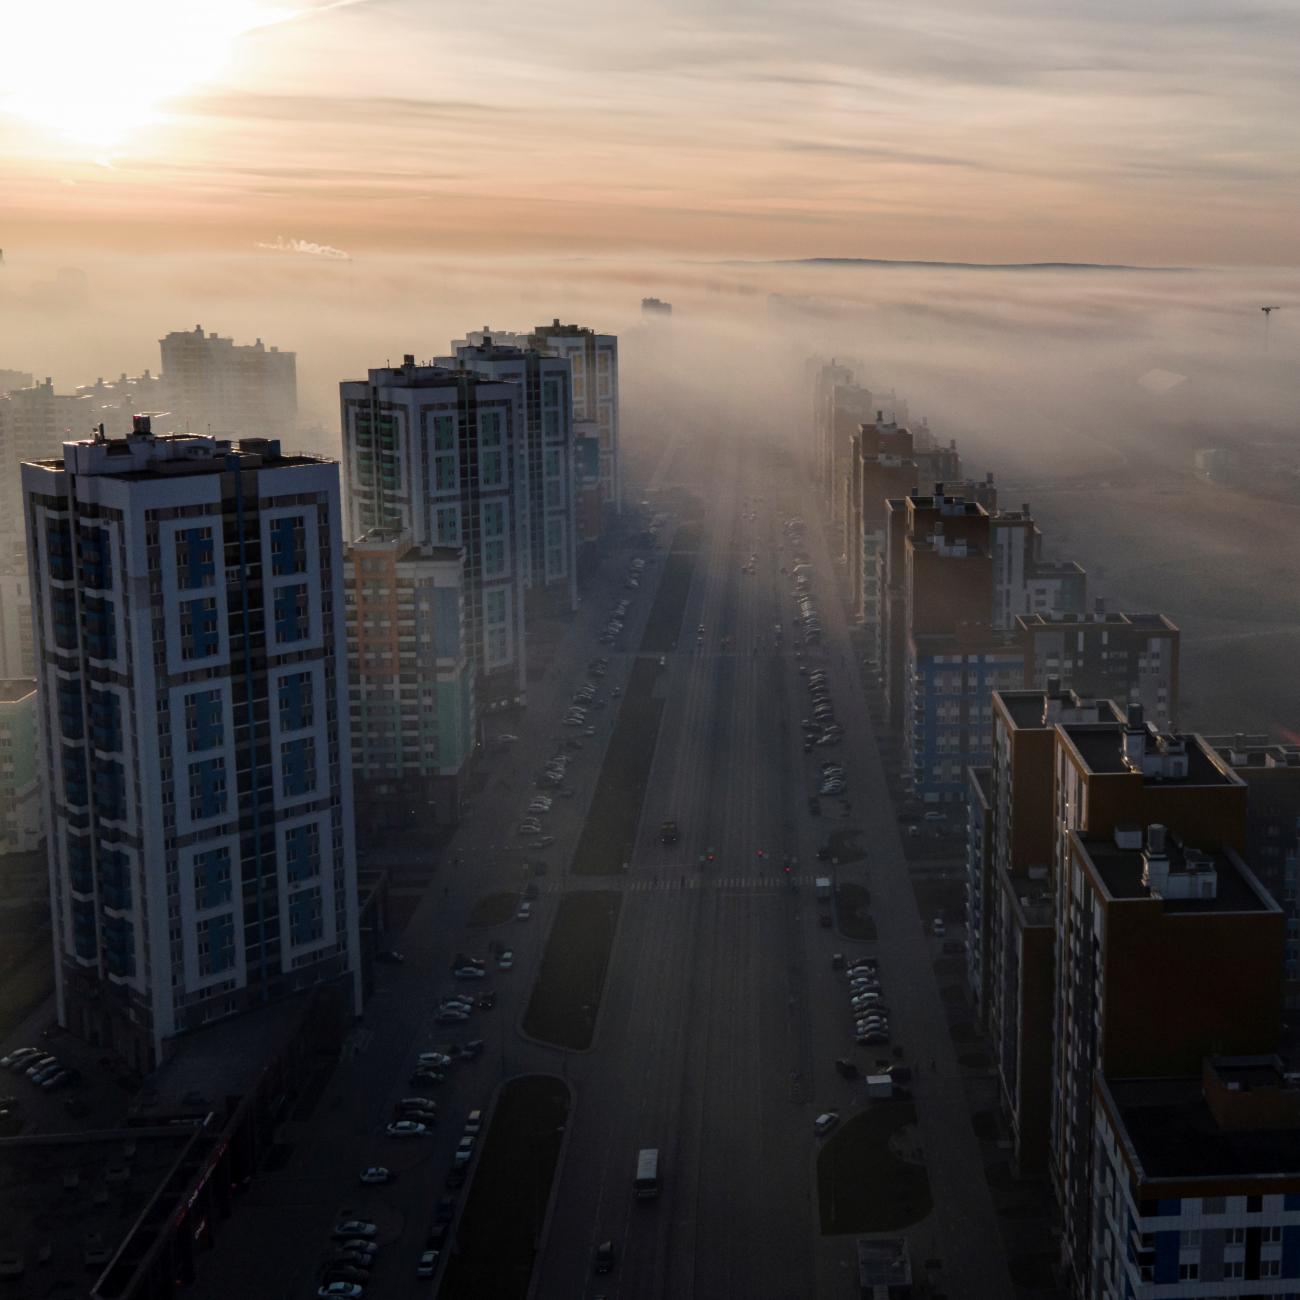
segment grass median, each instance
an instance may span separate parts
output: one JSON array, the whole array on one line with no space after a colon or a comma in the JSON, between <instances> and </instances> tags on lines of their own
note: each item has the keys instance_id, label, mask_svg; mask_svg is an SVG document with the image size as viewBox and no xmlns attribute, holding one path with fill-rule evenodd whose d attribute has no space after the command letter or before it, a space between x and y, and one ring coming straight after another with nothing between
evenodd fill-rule
<instances>
[{"instance_id":1,"label":"grass median","mask_svg":"<svg viewBox=\"0 0 1300 1300\"><path fill-rule=\"evenodd\" d=\"M924 1165L900 1158L894 1151L896 1143L907 1147L906 1135L916 1122L915 1106L909 1101L874 1102L864 1111L850 1119L825 1142L816 1160L821 1229L822 1234L890 1232L919 1221L930 1212L932 1202L928 1176Z\"/></svg>"},{"instance_id":2,"label":"grass median","mask_svg":"<svg viewBox=\"0 0 1300 1300\"><path fill-rule=\"evenodd\" d=\"M621 896L612 890L566 894L561 900L524 1018L523 1030L532 1037L565 1049L583 1050L590 1046L616 929Z\"/></svg>"},{"instance_id":3,"label":"grass median","mask_svg":"<svg viewBox=\"0 0 1300 1300\"><path fill-rule=\"evenodd\" d=\"M562 1081L549 1076L526 1076L512 1080L502 1088L480 1150L465 1209L457 1229L455 1246L439 1290L440 1300L522 1300L527 1295L569 1112L570 1092Z\"/></svg>"}]
</instances>

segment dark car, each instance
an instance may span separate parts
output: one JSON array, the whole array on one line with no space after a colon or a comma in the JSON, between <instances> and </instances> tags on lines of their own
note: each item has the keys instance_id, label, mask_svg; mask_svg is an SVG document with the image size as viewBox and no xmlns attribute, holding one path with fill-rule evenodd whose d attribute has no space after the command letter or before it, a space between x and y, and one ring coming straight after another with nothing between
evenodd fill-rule
<instances>
[{"instance_id":1,"label":"dark car","mask_svg":"<svg viewBox=\"0 0 1300 1300\"><path fill-rule=\"evenodd\" d=\"M816 855L818 861L828 861L831 856L831 849L829 843L817 846Z\"/></svg>"},{"instance_id":2,"label":"dark car","mask_svg":"<svg viewBox=\"0 0 1300 1300\"><path fill-rule=\"evenodd\" d=\"M837 1059L834 1064L837 1071L843 1078L852 1080L858 1078L860 1074L858 1067L851 1061L844 1059Z\"/></svg>"},{"instance_id":3,"label":"dark car","mask_svg":"<svg viewBox=\"0 0 1300 1300\"><path fill-rule=\"evenodd\" d=\"M336 1281L347 1281L362 1284L369 1280L370 1276L369 1270L356 1264L336 1261L328 1264L322 1269L322 1280L327 1282Z\"/></svg>"},{"instance_id":4,"label":"dark car","mask_svg":"<svg viewBox=\"0 0 1300 1300\"><path fill-rule=\"evenodd\" d=\"M448 1172L445 1179L445 1186L453 1191L464 1186L467 1175L466 1168L462 1165L454 1165Z\"/></svg>"},{"instance_id":5,"label":"dark car","mask_svg":"<svg viewBox=\"0 0 1300 1300\"><path fill-rule=\"evenodd\" d=\"M612 1271L614 1264L614 1248L611 1241L606 1241L599 1244L596 1248L594 1256L594 1271L598 1274L607 1274Z\"/></svg>"},{"instance_id":6,"label":"dark car","mask_svg":"<svg viewBox=\"0 0 1300 1300\"><path fill-rule=\"evenodd\" d=\"M476 1000L476 1005L479 1010L488 1010L495 1007L497 999L497 995L495 991L487 991L479 994Z\"/></svg>"},{"instance_id":7,"label":"dark car","mask_svg":"<svg viewBox=\"0 0 1300 1300\"><path fill-rule=\"evenodd\" d=\"M449 1233L449 1226L446 1222L435 1223L427 1235L425 1243L426 1249L440 1249L444 1247Z\"/></svg>"},{"instance_id":8,"label":"dark car","mask_svg":"<svg viewBox=\"0 0 1300 1300\"><path fill-rule=\"evenodd\" d=\"M483 1053L485 1045L484 1040L480 1039L470 1040L459 1047L457 1055L461 1060L474 1060L479 1058Z\"/></svg>"},{"instance_id":9,"label":"dark car","mask_svg":"<svg viewBox=\"0 0 1300 1300\"><path fill-rule=\"evenodd\" d=\"M456 1203L455 1198L449 1195L441 1197L435 1212L435 1221L440 1224L447 1224L451 1222L455 1214Z\"/></svg>"}]
</instances>

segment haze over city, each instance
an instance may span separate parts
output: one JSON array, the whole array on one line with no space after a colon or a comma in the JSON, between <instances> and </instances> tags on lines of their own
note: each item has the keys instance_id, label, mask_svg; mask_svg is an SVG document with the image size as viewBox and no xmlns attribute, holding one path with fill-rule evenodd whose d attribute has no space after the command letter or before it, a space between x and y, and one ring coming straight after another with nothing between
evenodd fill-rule
<instances>
[{"instance_id":1,"label":"haze over city","mask_svg":"<svg viewBox=\"0 0 1300 1300\"><path fill-rule=\"evenodd\" d=\"M50 0L6 12L0 117L0 1292L120 1300L448 1299L1291 1300L1300 1293L1300 621L1300 189L1300 5L1216 0L1055 7L1032 0L924 0L888 11L843 0L501 4L454 10L416 0Z\"/></svg>"}]
</instances>

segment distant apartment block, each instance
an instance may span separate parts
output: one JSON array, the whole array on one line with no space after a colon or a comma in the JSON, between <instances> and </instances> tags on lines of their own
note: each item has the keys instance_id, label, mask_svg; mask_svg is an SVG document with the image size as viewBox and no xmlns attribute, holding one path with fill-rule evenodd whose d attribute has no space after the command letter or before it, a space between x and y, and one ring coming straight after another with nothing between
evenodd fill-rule
<instances>
[{"instance_id":1,"label":"distant apartment block","mask_svg":"<svg viewBox=\"0 0 1300 1300\"><path fill-rule=\"evenodd\" d=\"M863 424L852 437L850 495L845 540L851 590L867 643L878 663L881 657L882 612L887 499L909 496L917 487L917 464L912 457L913 439L910 430L884 420L880 411L876 420Z\"/></svg>"},{"instance_id":2,"label":"distant apartment block","mask_svg":"<svg viewBox=\"0 0 1300 1300\"><path fill-rule=\"evenodd\" d=\"M1266 737L1237 734L1200 737L1247 787L1247 810L1245 856L1286 917L1285 996L1288 1008L1300 1008L1300 930L1300 871L1297 861L1300 850L1300 745L1275 743Z\"/></svg>"},{"instance_id":3,"label":"distant apartment block","mask_svg":"<svg viewBox=\"0 0 1300 1300\"><path fill-rule=\"evenodd\" d=\"M1014 618L1016 635L1024 656L1026 689L1043 690L1052 679L1085 695L1141 705L1146 717L1166 728L1176 726L1179 713L1180 632L1175 624L1162 614L1139 614L1029 611Z\"/></svg>"},{"instance_id":4,"label":"distant apartment block","mask_svg":"<svg viewBox=\"0 0 1300 1300\"><path fill-rule=\"evenodd\" d=\"M454 824L458 818L464 778L475 745L476 719L473 665L466 638L463 552L457 547L414 547L408 535L372 530L348 548L345 588L350 678L349 689L353 762L358 818L368 826Z\"/></svg>"},{"instance_id":5,"label":"distant apartment block","mask_svg":"<svg viewBox=\"0 0 1300 1300\"><path fill-rule=\"evenodd\" d=\"M833 481L831 472L834 417L834 395L837 387L853 383L855 363L833 359L828 362L813 362L812 387L813 414L812 421L812 460L814 477L821 500L829 507Z\"/></svg>"},{"instance_id":6,"label":"distant apartment block","mask_svg":"<svg viewBox=\"0 0 1300 1300\"><path fill-rule=\"evenodd\" d=\"M20 483L22 462L57 455L65 438L90 430L77 428L78 408L75 398L55 393L52 381L48 376L43 382L24 388L12 390L0 398L0 548L17 548L16 559L21 563L22 499Z\"/></svg>"},{"instance_id":7,"label":"distant apartment block","mask_svg":"<svg viewBox=\"0 0 1300 1300\"><path fill-rule=\"evenodd\" d=\"M39 740L36 681L30 678L0 680L0 853L19 853L38 849L44 838L44 821L38 760Z\"/></svg>"},{"instance_id":8,"label":"distant apartment block","mask_svg":"<svg viewBox=\"0 0 1300 1300\"><path fill-rule=\"evenodd\" d=\"M434 361L451 369L463 368L490 379L517 384L522 395L525 421L520 487L524 517L522 559L529 591L566 611L577 607L576 469L574 459L572 368L569 358L530 348L499 344L488 334L481 343L456 346L453 356Z\"/></svg>"},{"instance_id":9,"label":"distant apartment block","mask_svg":"<svg viewBox=\"0 0 1300 1300\"><path fill-rule=\"evenodd\" d=\"M1042 555L1042 536L1026 503L1017 511L997 510L991 517L991 543L994 559L993 626L1000 630L1014 629L1016 617L1049 612L1080 615L1086 610L1086 573L1075 561L1049 561Z\"/></svg>"},{"instance_id":10,"label":"distant apartment block","mask_svg":"<svg viewBox=\"0 0 1300 1300\"><path fill-rule=\"evenodd\" d=\"M0 368L0 397L12 390L31 387L35 381L31 372L25 372L13 369Z\"/></svg>"},{"instance_id":11,"label":"distant apartment block","mask_svg":"<svg viewBox=\"0 0 1300 1300\"><path fill-rule=\"evenodd\" d=\"M160 340L162 378L171 422L185 431L228 437L289 435L294 432L297 416L296 354L265 346L260 338L250 345L236 345L232 339L196 327L193 331L172 332Z\"/></svg>"},{"instance_id":12,"label":"distant apartment block","mask_svg":"<svg viewBox=\"0 0 1300 1300\"><path fill-rule=\"evenodd\" d=\"M1209 1056L1199 1068L1176 1078L1098 1077L1093 1094L1096 1178L1089 1300L1198 1300L1202 1297L1287 1297L1300 1292L1300 1088L1277 1056L1265 1054L1254 1056Z\"/></svg>"},{"instance_id":13,"label":"distant apartment block","mask_svg":"<svg viewBox=\"0 0 1300 1300\"><path fill-rule=\"evenodd\" d=\"M338 465L318 457L284 454L275 440L154 435L145 417L127 438L69 441L60 457L22 466L39 688L41 780L45 783L59 1023L146 1073L169 1055L174 1037L217 1019L321 985L356 1012L361 1003Z\"/></svg>"},{"instance_id":14,"label":"distant apartment block","mask_svg":"<svg viewBox=\"0 0 1300 1300\"><path fill-rule=\"evenodd\" d=\"M641 300L641 311L644 316L661 317L671 316L673 309L671 303L661 300L656 297L646 297Z\"/></svg>"},{"instance_id":15,"label":"distant apartment block","mask_svg":"<svg viewBox=\"0 0 1300 1300\"><path fill-rule=\"evenodd\" d=\"M527 421L521 385L469 371L416 363L408 354L400 367L371 369L367 379L340 384L349 535L356 539L375 529L407 533L415 547L460 548L464 553L464 606L466 643L476 668L475 698L480 709L509 707L526 703L526 662L524 600L527 577L526 455Z\"/></svg>"},{"instance_id":16,"label":"distant apartment block","mask_svg":"<svg viewBox=\"0 0 1300 1300\"><path fill-rule=\"evenodd\" d=\"M35 658L31 595L25 555L20 551L5 570L0 570L0 678L23 678L35 676ZM21 534L15 534L15 549L20 550Z\"/></svg>"},{"instance_id":17,"label":"distant apartment block","mask_svg":"<svg viewBox=\"0 0 1300 1300\"><path fill-rule=\"evenodd\" d=\"M528 338L532 347L568 359L571 367L574 422L588 422L595 427L600 451L600 478L603 507L616 514L622 511L622 498L619 430L620 410L617 337L574 324L562 324L557 317L548 325L538 325Z\"/></svg>"},{"instance_id":18,"label":"distant apartment block","mask_svg":"<svg viewBox=\"0 0 1300 1300\"><path fill-rule=\"evenodd\" d=\"M156 420L170 418L167 409L170 393L163 377L146 370L140 376L129 376L124 373L116 380L107 382L100 376L93 385L80 386L74 391L78 430L91 431L103 425L108 436L120 436L130 432L133 416L146 413Z\"/></svg>"}]
</instances>

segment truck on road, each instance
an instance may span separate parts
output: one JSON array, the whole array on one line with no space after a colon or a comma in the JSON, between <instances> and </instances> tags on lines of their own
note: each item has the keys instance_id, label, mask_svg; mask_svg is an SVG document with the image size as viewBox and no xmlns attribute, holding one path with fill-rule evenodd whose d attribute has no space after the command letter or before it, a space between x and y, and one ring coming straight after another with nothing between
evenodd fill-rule
<instances>
[{"instance_id":1,"label":"truck on road","mask_svg":"<svg viewBox=\"0 0 1300 1300\"><path fill-rule=\"evenodd\" d=\"M818 903L830 903L832 896L832 883L831 878L823 876L815 877L815 896Z\"/></svg>"}]
</instances>

